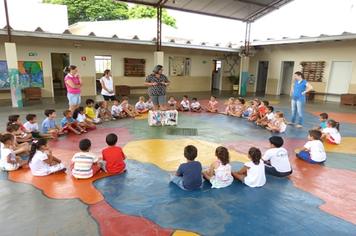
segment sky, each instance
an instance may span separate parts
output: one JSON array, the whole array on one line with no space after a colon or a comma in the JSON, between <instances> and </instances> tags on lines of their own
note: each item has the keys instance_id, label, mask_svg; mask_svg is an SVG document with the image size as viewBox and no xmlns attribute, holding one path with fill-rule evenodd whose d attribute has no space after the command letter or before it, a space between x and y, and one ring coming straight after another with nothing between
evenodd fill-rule
<instances>
[{"instance_id":1,"label":"sky","mask_svg":"<svg viewBox=\"0 0 356 236\"><path fill-rule=\"evenodd\" d=\"M252 24L251 39L266 40L267 38L280 39L283 37L298 38L302 35L309 36L317 36L321 34L327 34L334 35L343 33L344 31L356 33L356 0L295 0L261 18ZM179 32L184 38L193 38L198 42L205 42L227 44L230 42L239 42L244 40L245 24L241 22L213 17L194 14L171 10L168 10L169 14L176 18ZM20 5L14 9L21 9L21 2L41 2L41 0L7 0ZM1 22L3 19L3 12L0 12Z\"/></svg>"}]
</instances>

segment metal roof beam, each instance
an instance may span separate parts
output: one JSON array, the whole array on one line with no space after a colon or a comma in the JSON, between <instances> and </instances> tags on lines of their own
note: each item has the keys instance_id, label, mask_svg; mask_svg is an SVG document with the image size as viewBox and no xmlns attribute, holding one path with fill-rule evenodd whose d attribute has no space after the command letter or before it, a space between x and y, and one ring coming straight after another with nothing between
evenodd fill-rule
<instances>
[{"instance_id":1,"label":"metal roof beam","mask_svg":"<svg viewBox=\"0 0 356 236\"><path fill-rule=\"evenodd\" d=\"M244 3L251 4L262 7L266 7L269 5L261 3L249 0L237 0L240 2Z\"/></svg>"}]
</instances>

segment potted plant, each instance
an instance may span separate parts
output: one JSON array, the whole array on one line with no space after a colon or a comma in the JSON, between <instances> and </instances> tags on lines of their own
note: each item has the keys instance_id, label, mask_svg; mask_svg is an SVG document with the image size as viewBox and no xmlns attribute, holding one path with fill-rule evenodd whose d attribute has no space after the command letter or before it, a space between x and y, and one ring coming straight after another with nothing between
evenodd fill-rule
<instances>
[{"instance_id":1,"label":"potted plant","mask_svg":"<svg viewBox=\"0 0 356 236\"><path fill-rule=\"evenodd\" d=\"M240 80L239 76L233 75L229 76L228 78L232 84L233 86L233 91L238 91L239 89L239 80Z\"/></svg>"}]
</instances>

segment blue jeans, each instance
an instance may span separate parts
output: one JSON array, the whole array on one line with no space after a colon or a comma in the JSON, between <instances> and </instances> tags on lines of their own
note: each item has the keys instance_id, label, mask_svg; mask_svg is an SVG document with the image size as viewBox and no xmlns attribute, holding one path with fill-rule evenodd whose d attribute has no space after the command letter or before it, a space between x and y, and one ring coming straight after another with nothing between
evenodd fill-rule
<instances>
[{"instance_id":1,"label":"blue jeans","mask_svg":"<svg viewBox=\"0 0 356 236\"><path fill-rule=\"evenodd\" d=\"M304 114L304 109L305 101L301 100L297 100L293 99L291 101L291 107L292 117L291 122L294 123L296 122L296 120L299 125L303 125L304 118L303 120Z\"/></svg>"},{"instance_id":2,"label":"blue jeans","mask_svg":"<svg viewBox=\"0 0 356 236\"><path fill-rule=\"evenodd\" d=\"M174 175L172 174L170 177L170 181L175 184L179 187L184 190L187 190L190 191L184 187L183 182L183 177ZM200 187L201 188L203 188L204 183L204 179L202 177L202 183Z\"/></svg>"},{"instance_id":3,"label":"blue jeans","mask_svg":"<svg viewBox=\"0 0 356 236\"><path fill-rule=\"evenodd\" d=\"M154 105L165 105L166 103L166 95L160 95L158 96L150 95L150 97Z\"/></svg>"},{"instance_id":4,"label":"blue jeans","mask_svg":"<svg viewBox=\"0 0 356 236\"><path fill-rule=\"evenodd\" d=\"M314 164L320 164L324 162L325 161L321 162L317 162L312 160L310 154L310 152L306 151L301 151L297 154L296 155L297 157L309 163Z\"/></svg>"}]
</instances>

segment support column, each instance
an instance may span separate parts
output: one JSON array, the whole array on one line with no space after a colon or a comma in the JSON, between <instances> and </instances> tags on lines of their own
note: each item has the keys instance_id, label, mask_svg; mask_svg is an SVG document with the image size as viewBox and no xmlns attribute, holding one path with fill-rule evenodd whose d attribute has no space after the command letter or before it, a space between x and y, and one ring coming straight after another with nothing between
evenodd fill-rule
<instances>
[{"instance_id":1,"label":"support column","mask_svg":"<svg viewBox=\"0 0 356 236\"><path fill-rule=\"evenodd\" d=\"M161 51L162 41L162 5L160 5L165 3L164 1L160 1L157 6L157 33L156 46L156 50L154 53L154 65L160 65L164 66L164 53L165 52Z\"/></svg>"},{"instance_id":2,"label":"support column","mask_svg":"<svg viewBox=\"0 0 356 236\"><path fill-rule=\"evenodd\" d=\"M155 52L154 53L154 65L160 65L164 66L164 52L162 51L157 51Z\"/></svg>"},{"instance_id":3,"label":"support column","mask_svg":"<svg viewBox=\"0 0 356 236\"><path fill-rule=\"evenodd\" d=\"M240 70L240 78L241 83L240 84L239 95L244 96L246 96L247 92L247 89L249 77L249 57L247 56L243 56L241 57Z\"/></svg>"},{"instance_id":4,"label":"support column","mask_svg":"<svg viewBox=\"0 0 356 236\"><path fill-rule=\"evenodd\" d=\"M22 92L19 83L19 78L18 63L16 45L15 43L5 43L5 52L8 70L8 74L10 83L11 93L12 107L17 108L22 108L23 106Z\"/></svg>"}]
</instances>

